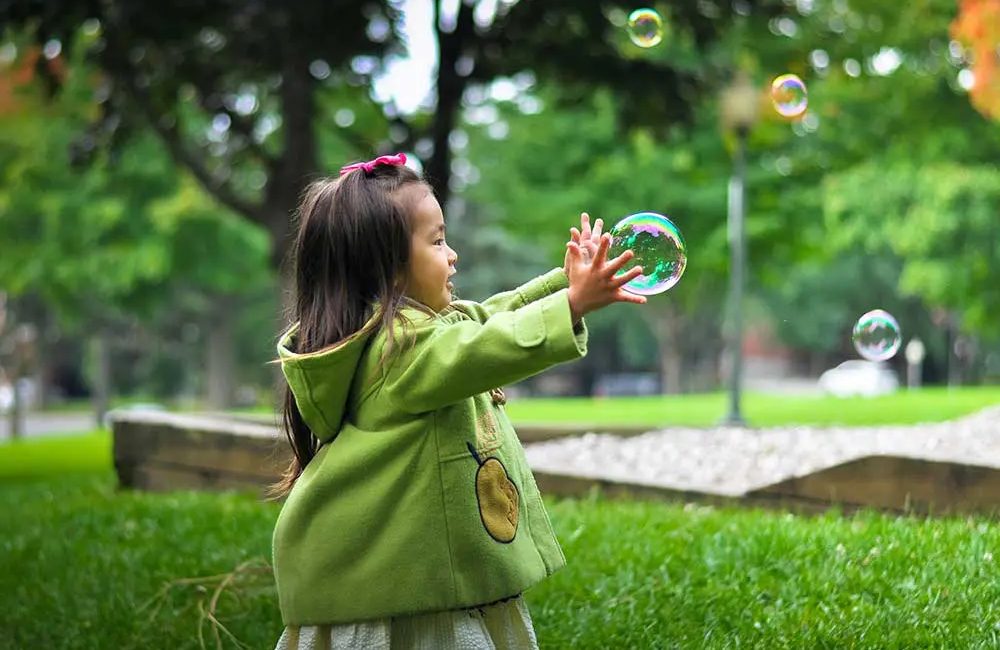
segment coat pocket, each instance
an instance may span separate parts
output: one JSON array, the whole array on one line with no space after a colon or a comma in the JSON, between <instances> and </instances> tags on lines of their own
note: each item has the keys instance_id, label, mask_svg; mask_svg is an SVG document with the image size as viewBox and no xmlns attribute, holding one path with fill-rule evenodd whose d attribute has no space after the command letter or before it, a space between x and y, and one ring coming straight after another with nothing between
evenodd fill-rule
<instances>
[{"instance_id":1,"label":"coat pocket","mask_svg":"<svg viewBox=\"0 0 1000 650\"><path fill-rule=\"evenodd\" d=\"M546 332L544 317L541 304L534 302L516 311L513 325L515 342L522 347L528 348L538 346L545 340Z\"/></svg>"}]
</instances>

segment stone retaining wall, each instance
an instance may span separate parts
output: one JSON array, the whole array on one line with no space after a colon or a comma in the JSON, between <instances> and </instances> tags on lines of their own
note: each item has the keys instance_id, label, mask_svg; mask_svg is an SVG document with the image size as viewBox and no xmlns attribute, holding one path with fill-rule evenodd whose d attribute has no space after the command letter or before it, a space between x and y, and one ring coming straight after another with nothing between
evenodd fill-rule
<instances>
[{"instance_id":1,"label":"stone retaining wall","mask_svg":"<svg viewBox=\"0 0 1000 650\"><path fill-rule=\"evenodd\" d=\"M822 512L835 504L847 512L868 506L886 511L943 514L972 512L994 514L1000 504L1000 468L895 456L866 456L740 494L717 494L678 486L673 488L566 473L535 470L536 480L542 493L571 497L586 496L596 490L611 498L658 499L719 505L786 509L806 513ZM263 497L266 486L276 481L292 457L287 442L270 416L231 416L227 414L176 414L167 412L117 411L109 414L113 435L114 465L122 487L155 491L178 489L248 489ZM580 433L569 427L517 427L525 443ZM640 431L624 429L619 435L633 435Z\"/></svg>"},{"instance_id":2,"label":"stone retaining wall","mask_svg":"<svg viewBox=\"0 0 1000 650\"><path fill-rule=\"evenodd\" d=\"M292 457L286 441L272 425L211 415L195 415L138 411L134 412L112 412L109 417L113 436L113 458L120 485L129 488L154 491L178 489L252 489L263 495L264 486L277 480Z\"/></svg>"}]
</instances>

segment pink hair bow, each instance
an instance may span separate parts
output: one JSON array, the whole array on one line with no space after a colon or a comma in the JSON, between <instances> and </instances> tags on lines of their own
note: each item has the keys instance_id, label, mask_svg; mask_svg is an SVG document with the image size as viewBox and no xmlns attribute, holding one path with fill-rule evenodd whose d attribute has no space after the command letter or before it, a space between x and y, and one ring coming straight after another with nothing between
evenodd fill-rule
<instances>
[{"instance_id":1,"label":"pink hair bow","mask_svg":"<svg viewBox=\"0 0 1000 650\"><path fill-rule=\"evenodd\" d=\"M340 169L340 176L356 169L361 169L370 174L377 165L404 165L407 159L405 153L399 153L394 155L388 155L380 156L373 160L365 162L355 163L344 166Z\"/></svg>"}]
</instances>

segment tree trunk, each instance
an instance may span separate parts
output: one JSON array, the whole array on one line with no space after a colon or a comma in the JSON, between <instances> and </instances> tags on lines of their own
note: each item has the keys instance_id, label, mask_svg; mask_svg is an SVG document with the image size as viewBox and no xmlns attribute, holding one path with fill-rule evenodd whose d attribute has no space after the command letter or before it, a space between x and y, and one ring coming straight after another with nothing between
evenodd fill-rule
<instances>
[{"instance_id":1,"label":"tree trunk","mask_svg":"<svg viewBox=\"0 0 1000 650\"><path fill-rule=\"evenodd\" d=\"M24 414L24 402L19 385L19 378L16 373L12 377L12 385L11 383L13 401L9 416L10 436L11 440L17 440L23 436Z\"/></svg>"},{"instance_id":2,"label":"tree trunk","mask_svg":"<svg viewBox=\"0 0 1000 650\"><path fill-rule=\"evenodd\" d=\"M681 382L682 374L682 360L681 355L675 352L675 348L671 345L668 345L665 351L661 351L660 358L661 392L664 394L678 394L682 392Z\"/></svg>"},{"instance_id":3,"label":"tree trunk","mask_svg":"<svg viewBox=\"0 0 1000 650\"><path fill-rule=\"evenodd\" d=\"M432 187L437 199L442 206L446 205L450 196L451 158L449 138L454 126L461 99L468 82L468 76L461 75L456 69L456 64L463 55L469 39L474 37L473 5L465 2L459 4L454 31L448 32L442 31L440 17L440 2L435 0L435 30L438 42L439 60L436 80L437 102L430 134L434 145L433 153L425 168L425 176Z\"/></svg>"},{"instance_id":4,"label":"tree trunk","mask_svg":"<svg viewBox=\"0 0 1000 650\"><path fill-rule=\"evenodd\" d=\"M233 405L234 385L235 351L232 330L233 323L232 300L221 296L216 299L211 319L207 326L208 330L206 355L207 363L207 401L210 408L220 410L228 409Z\"/></svg>"},{"instance_id":5,"label":"tree trunk","mask_svg":"<svg viewBox=\"0 0 1000 650\"><path fill-rule=\"evenodd\" d=\"M650 324L656 338L658 346L661 393L666 394L675 394L681 392L682 366L682 356L680 352L680 317L675 306L669 302L658 309L643 310L644 315L651 320Z\"/></svg>"},{"instance_id":6,"label":"tree trunk","mask_svg":"<svg viewBox=\"0 0 1000 650\"><path fill-rule=\"evenodd\" d=\"M50 388L54 378L54 359L56 348L54 342L58 340L58 333L53 319L50 315L50 311L44 305L40 315L39 334L36 341L35 367L34 372L36 383L36 403L39 410L43 410L50 405L52 400Z\"/></svg>"},{"instance_id":7,"label":"tree trunk","mask_svg":"<svg viewBox=\"0 0 1000 650\"><path fill-rule=\"evenodd\" d=\"M96 425L98 427L104 427L105 416L109 408L111 376L110 341L110 335L107 329L102 327L93 340L95 367L93 391L93 403Z\"/></svg>"}]
</instances>

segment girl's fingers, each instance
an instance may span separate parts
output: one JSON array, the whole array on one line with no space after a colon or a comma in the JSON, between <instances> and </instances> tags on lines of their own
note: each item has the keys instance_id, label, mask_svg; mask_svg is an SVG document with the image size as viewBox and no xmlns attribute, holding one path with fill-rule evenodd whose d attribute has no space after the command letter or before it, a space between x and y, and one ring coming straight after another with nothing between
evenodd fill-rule
<instances>
[{"instance_id":1,"label":"girl's fingers","mask_svg":"<svg viewBox=\"0 0 1000 650\"><path fill-rule=\"evenodd\" d=\"M589 217L588 213L584 212L581 215L581 234L584 239L591 239L591 229L589 221Z\"/></svg>"},{"instance_id":2,"label":"girl's fingers","mask_svg":"<svg viewBox=\"0 0 1000 650\"><path fill-rule=\"evenodd\" d=\"M611 240L611 236L606 234L601 237L597 252L594 257L594 265L599 268L604 266L607 260L607 252L610 246Z\"/></svg>"},{"instance_id":3,"label":"girl's fingers","mask_svg":"<svg viewBox=\"0 0 1000 650\"><path fill-rule=\"evenodd\" d=\"M624 285L643 274L642 268L637 266L632 268L627 272L619 276L614 277L616 288Z\"/></svg>"},{"instance_id":4,"label":"girl's fingers","mask_svg":"<svg viewBox=\"0 0 1000 650\"><path fill-rule=\"evenodd\" d=\"M621 290L617 297L619 302L627 302L635 304L644 304L648 301L645 296L630 293L624 290Z\"/></svg>"},{"instance_id":5,"label":"girl's fingers","mask_svg":"<svg viewBox=\"0 0 1000 650\"><path fill-rule=\"evenodd\" d=\"M566 246L571 256L578 260L581 255L581 250L579 245L575 242L567 242Z\"/></svg>"},{"instance_id":6,"label":"girl's fingers","mask_svg":"<svg viewBox=\"0 0 1000 650\"><path fill-rule=\"evenodd\" d=\"M609 277L621 269L628 261L634 257L634 252L630 249L625 251L617 257L606 263L605 270Z\"/></svg>"},{"instance_id":7,"label":"girl's fingers","mask_svg":"<svg viewBox=\"0 0 1000 650\"><path fill-rule=\"evenodd\" d=\"M602 219L598 218L595 222L592 232L592 238L597 238L599 239L602 233L603 223Z\"/></svg>"},{"instance_id":8,"label":"girl's fingers","mask_svg":"<svg viewBox=\"0 0 1000 650\"><path fill-rule=\"evenodd\" d=\"M575 227L571 227L570 231L571 235L571 241L576 242L581 242L581 233Z\"/></svg>"}]
</instances>

